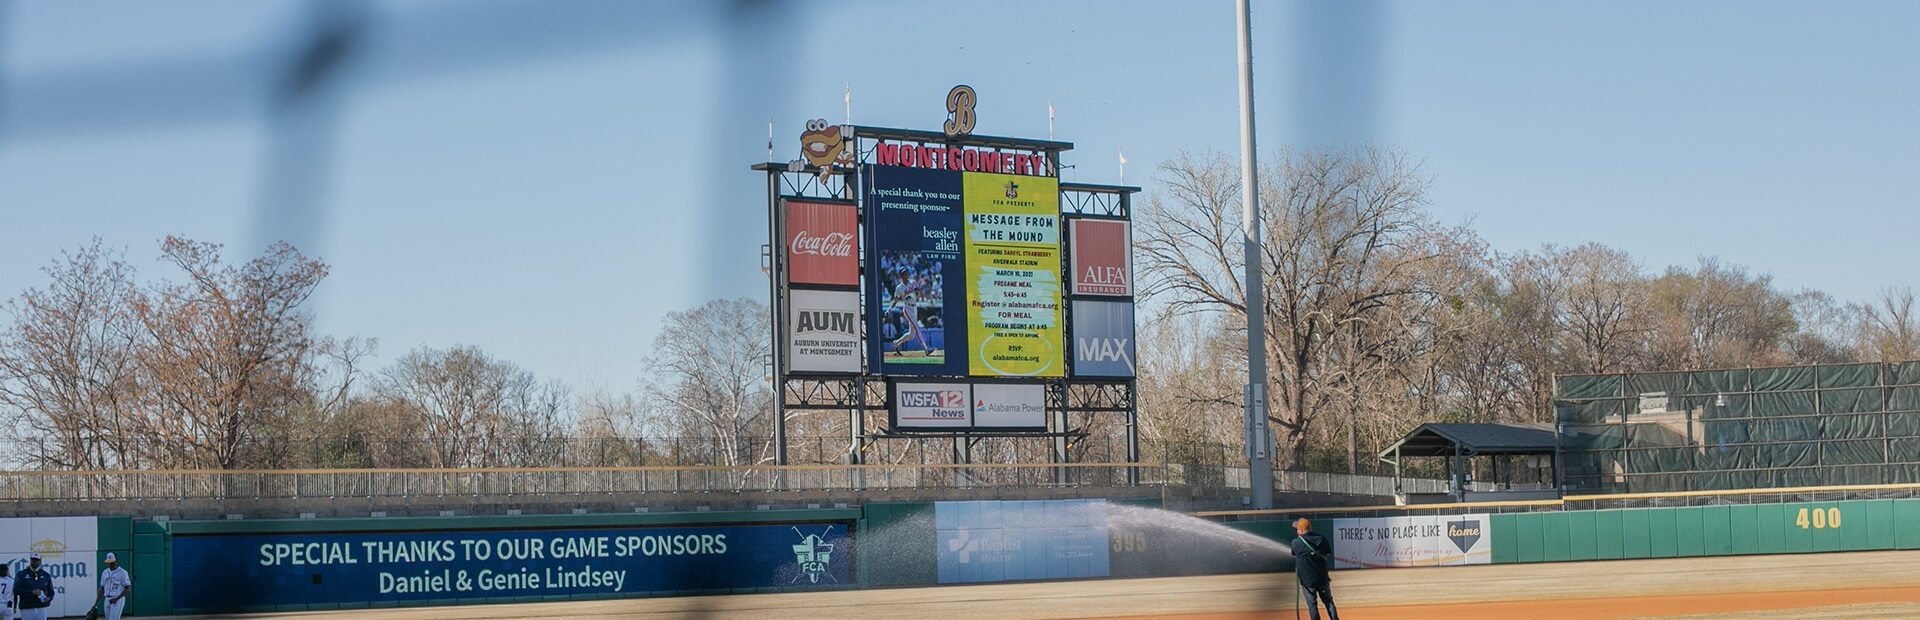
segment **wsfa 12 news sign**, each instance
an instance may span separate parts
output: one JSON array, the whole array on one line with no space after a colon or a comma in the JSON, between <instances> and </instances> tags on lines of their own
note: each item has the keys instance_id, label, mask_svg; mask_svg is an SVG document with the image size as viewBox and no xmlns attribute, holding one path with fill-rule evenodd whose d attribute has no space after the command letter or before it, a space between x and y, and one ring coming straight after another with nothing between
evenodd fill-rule
<instances>
[{"instance_id":1,"label":"wsfa 12 news sign","mask_svg":"<svg viewBox=\"0 0 1920 620\"><path fill-rule=\"evenodd\" d=\"M892 427L902 431L1045 431L1047 411L1045 385L1038 383L895 382L892 389Z\"/></svg>"},{"instance_id":2,"label":"wsfa 12 news sign","mask_svg":"<svg viewBox=\"0 0 1920 620\"><path fill-rule=\"evenodd\" d=\"M899 382L893 384L892 399L893 427L900 430L964 430L972 427L972 386L965 383Z\"/></svg>"}]
</instances>

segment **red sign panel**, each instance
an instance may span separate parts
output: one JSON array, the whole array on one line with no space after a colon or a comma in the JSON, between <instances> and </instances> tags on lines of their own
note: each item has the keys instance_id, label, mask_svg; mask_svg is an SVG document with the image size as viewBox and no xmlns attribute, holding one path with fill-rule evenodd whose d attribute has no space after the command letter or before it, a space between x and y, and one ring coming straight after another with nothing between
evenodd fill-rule
<instances>
[{"instance_id":1,"label":"red sign panel","mask_svg":"<svg viewBox=\"0 0 1920 620\"><path fill-rule=\"evenodd\" d=\"M790 283L836 286L858 286L857 216L856 207L850 204L805 202L789 200L785 203L786 213L785 244Z\"/></svg>"},{"instance_id":2,"label":"red sign panel","mask_svg":"<svg viewBox=\"0 0 1920 620\"><path fill-rule=\"evenodd\" d=\"M1124 221L1076 218L1070 220L1071 260L1073 295L1132 296L1132 286L1128 222Z\"/></svg>"}]
</instances>

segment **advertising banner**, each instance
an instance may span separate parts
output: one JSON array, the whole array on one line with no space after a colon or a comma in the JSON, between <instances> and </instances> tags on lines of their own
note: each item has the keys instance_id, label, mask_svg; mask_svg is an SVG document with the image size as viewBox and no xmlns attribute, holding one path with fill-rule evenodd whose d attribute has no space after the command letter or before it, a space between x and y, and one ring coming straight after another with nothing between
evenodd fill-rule
<instances>
[{"instance_id":1,"label":"advertising banner","mask_svg":"<svg viewBox=\"0 0 1920 620\"><path fill-rule=\"evenodd\" d=\"M292 605L368 604L392 601L548 597L572 595L619 595L769 587L819 588L854 585L847 523L828 522L794 525L643 527L578 529L320 533L178 536L173 538L173 605L182 612ZM84 598L91 603L94 589L88 585Z\"/></svg>"},{"instance_id":2,"label":"advertising banner","mask_svg":"<svg viewBox=\"0 0 1920 620\"><path fill-rule=\"evenodd\" d=\"M963 268L962 172L868 165L862 174L869 216L869 273L868 277L869 357L876 375L966 375L968 358L965 351L949 352L949 343L964 347L968 344L967 285Z\"/></svg>"},{"instance_id":3,"label":"advertising banner","mask_svg":"<svg viewBox=\"0 0 1920 620\"><path fill-rule=\"evenodd\" d=\"M1479 564L1491 564L1492 554L1491 519L1485 514L1470 514L1350 519L1334 519L1333 541L1335 568L1416 567Z\"/></svg>"},{"instance_id":4,"label":"advertising banner","mask_svg":"<svg viewBox=\"0 0 1920 620\"><path fill-rule=\"evenodd\" d=\"M969 385L964 383L931 383L897 382L892 385L891 402L892 426L895 430L914 431L967 430L973 423L971 401L972 393Z\"/></svg>"},{"instance_id":5,"label":"advertising banner","mask_svg":"<svg viewBox=\"0 0 1920 620\"><path fill-rule=\"evenodd\" d=\"M854 204L817 202L787 199L785 203L785 247L789 283L796 284L855 287L859 285L857 240L858 234L857 208Z\"/></svg>"},{"instance_id":6,"label":"advertising banner","mask_svg":"<svg viewBox=\"0 0 1920 620\"><path fill-rule=\"evenodd\" d=\"M1126 378L1136 376L1134 305L1129 301L1110 301L1076 300L1072 302L1073 317L1074 375L1081 377L1113 377Z\"/></svg>"},{"instance_id":7,"label":"advertising banner","mask_svg":"<svg viewBox=\"0 0 1920 620\"><path fill-rule=\"evenodd\" d=\"M1074 218L1070 221L1070 256L1073 286L1073 294L1130 297L1133 293L1128 222L1122 220Z\"/></svg>"},{"instance_id":8,"label":"advertising banner","mask_svg":"<svg viewBox=\"0 0 1920 620\"><path fill-rule=\"evenodd\" d=\"M973 415L973 426L975 430L1009 431L1046 431L1046 395L1044 385L1037 383L1025 384L977 383L972 385Z\"/></svg>"},{"instance_id":9,"label":"advertising banner","mask_svg":"<svg viewBox=\"0 0 1920 620\"><path fill-rule=\"evenodd\" d=\"M30 563L30 553L40 553L43 567L53 579L52 603L48 608L50 617L81 616L95 603L98 585L98 520L94 517L52 517L48 518L16 518L0 519L0 560L9 566L11 575L17 578Z\"/></svg>"},{"instance_id":10,"label":"advertising banner","mask_svg":"<svg viewBox=\"0 0 1920 620\"><path fill-rule=\"evenodd\" d=\"M858 320L859 294L853 291L823 291L795 289L790 291L787 363L788 370L794 372L858 373L861 368L861 327Z\"/></svg>"},{"instance_id":11,"label":"advertising banner","mask_svg":"<svg viewBox=\"0 0 1920 620\"><path fill-rule=\"evenodd\" d=\"M1065 375L1061 297L1058 185L1056 179L985 173L964 173L965 245L968 344L972 376L1019 376L1056 377Z\"/></svg>"},{"instance_id":12,"label":"advertising banner","mask_svg":"<svg viewBox=\"0 0 1920 620\"><path fill-rule=\"evenodd\" d=\"M935 503L938 582L944 584L1049 579L1078 579L1110 576L1110 542L1106 500L981 501L944 501Z\"/></svg>"}]
</instances>

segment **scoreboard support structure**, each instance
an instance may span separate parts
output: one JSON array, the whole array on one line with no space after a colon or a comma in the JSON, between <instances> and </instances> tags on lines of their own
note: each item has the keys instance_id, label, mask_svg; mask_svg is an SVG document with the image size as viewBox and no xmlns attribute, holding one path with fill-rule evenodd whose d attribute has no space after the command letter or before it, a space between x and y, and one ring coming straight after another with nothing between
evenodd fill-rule
<instances>
[{"instance_id":1,"label":"scoreboard support structure","mask_svg":"<svg viewBox=\"0 0 1920 620\"><path fill-rule=\"evenodd\" d=\"M1121 416L1126 462L1141 462L1136 377L1056 377L1044 379L1048 425L1044 432L910 432L868 424L868 410L888 411L889 377L877 373L879 363L868 358L864 338L875 331L864 311L859 314L862 343L858 373L795 372L788 359L787 340L792 333L786 221L781 205L788 200L860 201L860 164L868 162L878 142L931 143L1031 153L1044 156L1052 171L1060 170L1060 152L1073 148L1071 143L982 136L949 137L937 132L854 126L849 139L857 164L824 168L800 161L755 163L751 169L766 173L769 237L762 251L769 280L772 353L770 371L777 393L774 405L774 461L779 465L789 464L787 415L798 412L837 411L848 415L848 448L843 463L862 465L871 443L884 440L950 441L955 463L971 462L971 448L979 439L1012 437L1049 440L1050 462L1070 463L1073 443L1090 436L1090 428L1073 428L1074 415ZM1130 220L1132 196L1140 187L1059 182L1061 215ZM1060 312L1065 329L1072 330L1072 299L1063 278ZM1054 468L1057 484L1075 484L1072 468ZM860 282L866 282L868 247L859 244ZM1136 468L1126 469L1125 484L1138 484L1141 476ZM1070 259L1063 243L1061 273L1071 273ZM868 205L858 205L862 229L868 224ZM865 296L876 294L860 286L861 308L867 308ZM854 486L864 486L860 470L855 470ZM1073 356L1068 352L1065 359L1071 370ZM995 379L978 376L977 381L990 382ZM1065 345L1072 349L1070 334Z\"/></svg>"}]
</instances>

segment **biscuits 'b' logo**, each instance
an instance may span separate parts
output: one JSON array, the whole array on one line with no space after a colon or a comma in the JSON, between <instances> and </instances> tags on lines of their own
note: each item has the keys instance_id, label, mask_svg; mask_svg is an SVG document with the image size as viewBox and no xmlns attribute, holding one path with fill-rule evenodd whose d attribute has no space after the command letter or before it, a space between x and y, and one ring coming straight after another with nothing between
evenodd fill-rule
<instances>
[{"instance_id":1,"label":"biscuits 'b' logo","mask_svg":"<svg viewBox=\"0 0 1920 620\"><path fill-rule=\"evenodd\" d=\"M974 109L977 99L974 89L966 85L958 85L949 92L946 103L949 117L942 127L948 137L970 134L975 127L976 119Z\"/></svg>"}]
</instances>

